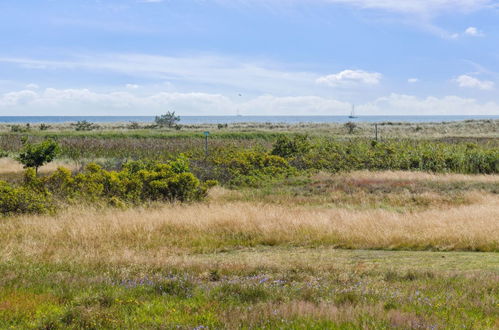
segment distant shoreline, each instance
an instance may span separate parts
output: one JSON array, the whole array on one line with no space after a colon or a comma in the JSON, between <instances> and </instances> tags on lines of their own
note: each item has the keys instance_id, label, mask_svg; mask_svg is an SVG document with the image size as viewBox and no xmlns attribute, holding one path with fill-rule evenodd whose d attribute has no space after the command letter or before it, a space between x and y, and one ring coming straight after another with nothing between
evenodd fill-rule
<instances>
[{"instance_id":1,"label":"distant shoreline","mask_svg":"<svg viewBox=\"0 0 499 330\"><path fill-rule=\"evenodd\" d=\"M351 121L361 123L394 122L419 123L430 123L451 122L471 120L499 120L499 115L467 115L427 116L388 116L361 116L353 119L346 116L181 116L181 124L218 124L263 123L284 123L289 124L312 123L345 123ZM126 123L133 122L146 123L154 121L155 116L0 116L0 124L38 124L42 123L61 124L85 120L90 122L99 123Z\"/></svg>"}]
</instances>

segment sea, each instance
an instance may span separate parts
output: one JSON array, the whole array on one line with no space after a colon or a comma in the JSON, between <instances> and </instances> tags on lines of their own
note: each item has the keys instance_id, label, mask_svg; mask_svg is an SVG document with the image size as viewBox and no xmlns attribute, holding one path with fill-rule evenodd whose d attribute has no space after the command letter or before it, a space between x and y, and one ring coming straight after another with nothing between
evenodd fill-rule
<instances>
[{"instance_id":1,"label":"sea","mask_svg":"<svg viewBox=\"0 0 499 330\"><path fill-rule=\"evenodd\" d=\"M471 120L476 120L499 119L499 115L478 116L478 115L453 115L449 116L359 116L355 118L350 118L347 116L180 116L180 124L223 124L246 123L284 123L288 124L311 123L345 123L350 121L371 123L384 122L414 122L418 123L431 122L449 122ZM65 123L81 121L85 120L94 123L110 123L119 122L124 123L133 122L146 123L154 121L155 116L0 116L0 123L7 123L14 124Z\"/></svg>"}]
</instances>

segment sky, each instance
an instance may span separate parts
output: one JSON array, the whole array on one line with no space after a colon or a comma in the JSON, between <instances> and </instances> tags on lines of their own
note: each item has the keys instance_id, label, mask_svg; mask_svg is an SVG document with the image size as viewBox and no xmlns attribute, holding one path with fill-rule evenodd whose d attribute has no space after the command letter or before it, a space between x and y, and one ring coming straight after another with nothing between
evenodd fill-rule
<instances>
[{"instance_id":1,"label":"sky","mask_svg":"<svg viewBox=\"0 0 499 330\"><path fill-rule=\"evenodd\" d=\"M70 0L0 0L0 116L19 115L155 115L169 111L184 115L346 115L355 103L357 115L499 115L499 0Z\"/></svg>"}]
</instances>

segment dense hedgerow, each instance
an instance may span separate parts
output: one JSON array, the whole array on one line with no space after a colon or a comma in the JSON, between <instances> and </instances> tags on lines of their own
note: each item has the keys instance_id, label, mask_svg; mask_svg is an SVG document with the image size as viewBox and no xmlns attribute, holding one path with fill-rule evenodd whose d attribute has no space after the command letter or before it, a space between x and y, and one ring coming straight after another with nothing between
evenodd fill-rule
<instances>
[{"instance_id":1,"label":"dense hedgerow","mask_svg":"<svg viewBox=\"0 0 499 330\"><path fill-rule=\"evenodd\" d=\"M108 171L94 163L88 164L81 173L73 174L68 169L60 168L47 177L38 178L32 168L26 171L24 183L19 188L0 181L0 214L41 213L52 211L57 203L88 202L95 204L106 204L116 206L136 205L148 201L176 201L185 202L199 200L205 197L207 188L212 182L202 184L190 171L188 160L184 156L168 163L142 162L132 162L126 163L121 171Z\"/></svg>"},{"instance_id":2,"label":"dense hedgerow","mask_svg":"<svg viewBox=\"0 0 499 330\"><path fill-rule=\"evenodd\" d=\"M297 172L284 158L279 156L270 154L264 151L254 150L241 150L236 149L212 156L210 162L213 164L212 171L214 178L223 183L226 183L232 186L257 186L264 182L289 176Z\"/></svg>"},{"instance_id":3,"label":"dense hedgerow","mask_svg":"<svg viewBox=\"0 0 499 330\"><path fill-rule=\"evenodd\" d=\"M415 170L435 172L449 172L475 174L488 174L499 173L499 149L482 147L475 144L455 144L421 141L393 141L383 142L359 140L341 142L328 139L307 139L302 136L292 137L282 137L275 143L272 150L273 154L280 155L287 159L291 165L299 169L305 169L327 170L334 172L356 170Z\"/></svg>"},{"instance_id":4,"label":"dense hedgerow","mask_svg":"<svg viewBox=\"0 0 499 330\"><path fill-rule=\"evenodd\" d=\"M125 133L116 131L95 133L55 132L43 137L51 137L61 145L60 157L68 158L79 164L98 159L112 159L119 163L132 159L149 159L161 162L174 159L181 153L188 154L194 166L199 164L205 168L216 168L221 162L225 168L228 161L210 161L226 157L233 158L246 157L237 153L258 152L284 158L291 167L300 170L323 170L335 172L363 169L380 170L416 170L438 172L471 173L499 173L499 149L496 139L475 140L476 144L468 142L471 139L448 138L444 140L396 139L385 139L379 142L360 137L347 140L324 135L311 137L281 132L218 132L209 138L209 158L205 157L204 138L200 132L168 133L161 133L150 131L131 132ZM22 147L22 134L4 134L0 140L0 148L11 153L19 152ZM42 137L32 132L29 139L38 142ZM217 177L216 172L205 176Z\"/></svg>"}]
</instances>

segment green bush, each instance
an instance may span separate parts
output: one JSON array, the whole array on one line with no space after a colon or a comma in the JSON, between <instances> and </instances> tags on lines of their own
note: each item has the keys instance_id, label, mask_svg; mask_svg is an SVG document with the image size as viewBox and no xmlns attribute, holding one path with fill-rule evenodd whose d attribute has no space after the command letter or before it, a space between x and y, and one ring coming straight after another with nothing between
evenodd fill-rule
<instances>
[{"instance_id":1,"label":"green bush","mask_svg":"<svg viewBox=\"0 0 499 330\"><path fill-rule=\"evenodd\" d=\"M108 171L94 163L88 164L81 173L75 174L64 168L59 168L52 174L43 178L37 177L34 169L28 168L25 173L25 177L21 186L15 187L0 180L0 213L4 215L28 213L44 213L55 210L56 200L59 204L81 202L109 205L117 207L124 207L128 205L135 205L150 201L186 202L200 200L204 198L209 187L217 183L209 180L206 184L200 182L190 171L189 164L186 158L182 156L177 159L166 163L144 162L132 162L126 163L121 171Z\"/></svg>"},{"instance_id":2,"label":"green bush","mask_svg":"<svg viewBox=\"0 0 499 330\"><path fill-rule=\"evenodd\" d=\"M285 158L292 158L297 156L302 155L308 151L312 147L306 135L297 135L292 138L287 136L283 136L279 137L273 146L271 153L272 155L276 155Z\"/></svg>"},{"instance_id":3,"label":"green bush","mask_svg":"<svg viewBox=\"0 0 499 330\"><path fill-rule=\"evenodd\" d=\"M38 213L38 214L50 212L54 210L54 205L52 200L50 194L42 191L32 189L28 186L24 187L14 187L4 181L0 181L0 214L5 216L8 215L23 214Z\"/></svg>"},{"instance_id":4,"label":"green bush","mask_svg":"<svg viewBox=\"0 0 499 330\"><path fill-rule=\"evenodd\" d=\"M345 141L340 142L329 139L317 139L313 141L307 141L307 147L297 148L297 143L288 138L277 140L273 147L273 153L285 156L291 165L299 169L312 170L325 170L334 172L356 170L416 170L434 172L447 172L477 174L486 174L499 173L499 150L495 148L489 148L461 143L456 144L422 141L393 141L381 142L361 140Z\"/></svg>"},{"instance_id":5,"label":"green bush","mask_svg":"<svg viewBox=\"0 0 499 330\"><path fill-rule=\"evenodd\" d=\"M76 123L72 123L71 126L74 126L76 131L91 131L99 128L99 126L93 123L84 120L82 121L77 121Z\"/></svg>"},{"instance_id":6,"label":"green bush","mask_svg":"<svg viewBox=\"0 0 499 330\"><path fill-rule=\"evenodd\" d=\"M95 163L88 164L82 173L73 175L66 169L60 168L51 175L44 179L45 187L56 196L64 197L69 200L86 200L92 202L106 201L108 203L117 205L128 204L136 204L146 201L177 201L186 202L202 199L206 194L207 186L201 183L190 171L187 159L182 156L177 159L168 163L143 162L139 161L126 163L121 171L107 171Z\"/></svg>"},{"instance_id":7,"label":"green bush","mask_svg":"<svg viewBox=\"0 0 499 330\"><path fill-rule=\"evenodd\" d=\"M273 155L263 151L253 150L238 150L236 149L217 155L213 158L215 177L220 182L235 186L258 186L270 180L286 177L296 172L283 157Z\"/></svg>"}]
</instances>

